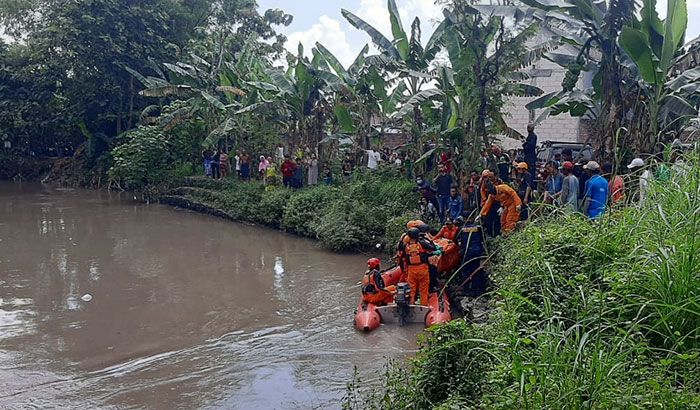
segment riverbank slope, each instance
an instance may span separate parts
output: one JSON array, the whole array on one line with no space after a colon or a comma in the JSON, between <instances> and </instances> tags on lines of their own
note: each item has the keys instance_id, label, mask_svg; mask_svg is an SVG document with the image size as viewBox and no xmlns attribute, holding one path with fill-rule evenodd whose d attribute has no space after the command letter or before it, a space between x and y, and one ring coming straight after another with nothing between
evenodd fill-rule
<instances>
[{"instance_id":1,"label":"riverbank slope","mask_svg":"<svg viewBox=\"0 0 700 410\"><path fill-rule=\"evenodd\" d=\"M417 218L416 212L418 196L412 191L414 184L391 169L382 171L373 173L356 173L351 181L331 186L321 185L295 190L277 186L268 188L258 181L243 182L232 179L219 181L203 177L185 178L182 185L159 197L161 203L195 210L233 220L249 222L283 230L318 240L322 246L337 252L371 249L390 250L408 221Z\"/></svg>"},{"instance_id":2,"label":"riverbank slope","mask_svg":"<svg viewBox=\"0 0 700 410\"><path fill-rule=\"evenodd\" d=\"M355 380L344 403L345 408L535 409L700 408L700 205L700 168L697 164L666 182L653 181L649 197L643 205L615 211L594 224L577 215L555 215L537 220L512 236L497 241L498 254L492 266L494 308L486 323L473 325L460 319L429 330L420 353L406 366L393 366L387 373L383 389L367 390Z\"/></svg>"}]
</instances>

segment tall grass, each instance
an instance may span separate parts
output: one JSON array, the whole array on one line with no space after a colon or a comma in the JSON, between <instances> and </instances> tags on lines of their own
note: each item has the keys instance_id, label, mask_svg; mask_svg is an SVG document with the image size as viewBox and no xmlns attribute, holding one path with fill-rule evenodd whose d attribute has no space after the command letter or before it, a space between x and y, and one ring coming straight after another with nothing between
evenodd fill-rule
<instances>
[{"instance_id":1,"label":"tall grass","mask_svg":"<svg viewBox=\"0 0 700 410\"><path fill-rule=\"evenodd\" d=\"M368 400L347 408L594 409L700 408L700 168L695 161L685 175L675 175L670 182L653 182L646 203L613 212L598 222L592 223L581 216L554 213L533 223L510 237L497 240L498 255L492 268L494 310L487 324L477 325L456 321L429 331L420 352L406 369L395 368L402 376L391 379L380 389L365 396Z\"/></svg>"}]
</instances>

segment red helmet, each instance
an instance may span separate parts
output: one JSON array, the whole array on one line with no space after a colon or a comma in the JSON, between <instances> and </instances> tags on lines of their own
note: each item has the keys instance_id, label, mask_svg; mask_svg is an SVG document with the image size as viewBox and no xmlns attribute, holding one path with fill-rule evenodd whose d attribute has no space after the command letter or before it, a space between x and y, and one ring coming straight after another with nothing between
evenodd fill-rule
<instances>
[{"instance_id":1,"label":"red helmet","mask_svg":"<svg viewBox=\"0 0 700 410\"><path fill-rule=\"evenodd\" d=\"M370 258L367 262L368 267L371 269L378 269L380 266L380 260L377 258Z\"/></svg>"}]
</instances>

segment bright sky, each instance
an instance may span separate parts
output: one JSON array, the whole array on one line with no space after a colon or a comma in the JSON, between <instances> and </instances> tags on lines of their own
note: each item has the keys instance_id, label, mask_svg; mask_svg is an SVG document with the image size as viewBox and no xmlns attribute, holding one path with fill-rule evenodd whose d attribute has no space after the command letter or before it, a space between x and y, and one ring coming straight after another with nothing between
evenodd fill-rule
<instances>
[{"instance_id":1,"label":"bright sky","mask_svg":"<svg viewBox=\"0 0 700 410\"><path fill-rule=\"evenodd\" d=\"M294 16L293 24L280 30L288 37L287 48L296 54L297 46L301 42L308 54L317 40L333 52L346 66L350 64L365 44L370 43L369 37L363 32L352 27L341 14L340 9L344 8L354 13L378 29L388 38L392 39L386 4L386 0L258 0L261 10L272 8L279 8ZM438 20L442 17L441 8L435 5L433 0L396 0L402 18L404 29L409 32L411 23L416 16L420 18L424 41L429 37ZM687 39L692 40L700 35L700 0L687 0L689 17ZM666 9L666 0L658 0L658 8L663 19Z\"/></svg>"}]
</instances>

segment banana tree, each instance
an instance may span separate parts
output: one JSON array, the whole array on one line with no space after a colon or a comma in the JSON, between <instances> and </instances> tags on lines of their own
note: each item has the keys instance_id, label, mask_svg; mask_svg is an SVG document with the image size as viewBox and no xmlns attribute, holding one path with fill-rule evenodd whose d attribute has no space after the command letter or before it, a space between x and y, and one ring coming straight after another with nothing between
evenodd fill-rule
<instances>
[{"instance_id":1,"label":"banana tree","mask_svg":"<svg viewBox=\"0 0 700 410\"><path fill-rule=\"evenodd\" d=\"M230 129L227 113L234 109L240 108L239 98L245 96L245 92L241 89L232 85L231 81L223 74L218 78L209 71L212 64L192 53L188 62L167 63L163 64L166 74L160 69L154 70L161 76L145 76L128 67L124 67L146 87L138 94L148 97L159 98L163 102L171 101L177 99L186 101L177 110L160 117L159 124L164 130L169 131L181 124L196 118L203 118L206 133L211 136L222 134L222 127ZM156 105L151 105L144 110L141 118L148 119L156 118L152 114L160 108Z\"/></svg>"},{"instance_id":2,"label":"banana tree","mask_svg":"<svg viewBox=\"0 0 700 410\"><path fill-rule=\"evenodd\" d=\"M621 126L627 126L627 114L634 109L636 101L631 98L629 75L626 68L625 56L621 51L617 41L622 27L632 21L635 10L635 0L524 0L521 2L538 10L535 14L541 20L543 25L558 35L562 42L577 49L577 55L549 53L545 57L567 69L561 92L553 93L528 105L528 109L546 108L537 121L541 121L549 115L568 113L574 116L588 115L597 118L596 134L599 139L598 144L601 149L607 148ZM578 90L577 85L582 72L593 72L593 90Z\"/></svg>"},{"instance_id":3,"label":"banana tree","mask_svg":"<svg viewBox=\"0 0 700 410\"><path fill-rule=\"evenodd\" d=\"M668 0L667 18L662 21L656 12L656 0L645 0L639 17L633 22L623 28L619 40L620 45L631 59L638 74L638 82L648 115L644 119L650 125L645 137L639 141L638 148L647 152L654 148L660 135L669 130L675 125L682 125L684 121L698 114L696 103L692 100L698 96L700 69L691 69L672 79L673 66L676 56L683 46L688 18L686 0Z\"/></svg>"},{"instance_id":4,"label":"banana tree","mask_svg":"<svg viewBox=\"0 0 700 410\"><path fill-rule=\"evenodd\" d=\"M442 97L442 134L452 138L461 150L468 153L464 158L469 163L476 164L481 148L490 144L494 134L503 134L513 137L522 137L519 133L507 126L503 111L506 96L536 96L542 94L542 90L522 81L530 78L529 73L524 69L557 45L555 41L547 41L532 47L526 47L526 41L536 33L540 26L531 16L524 14L512 14L507 21L506 16L487 9L478 10L464 3L456 2L451 9L445 9L445 30L442 41L447 50L450 64L439 68L439 87Z\"/></svg>"},{"instance_id":5,"label":"banana tree","mask_svg":"<svg viewBox=\"0 0 700 410\"><path fill-rule=\"evenodd\" d=\"M286 71L280 68L271 68L266 71L267 79L263 81L251 81L247 84L272 95L274 99L262 101L258 104L253 105L248 109L253 110L264 104L272 104L280 106L287 115L286 128L292 139L292 144L297 145L305 142L315 146L319 143L325 121L330 109L323 91L324 86L323 75L304 55L303 47L300 43L297 56L288 56L291 63Z\"/></svg>"},{"instance_id":6,"label":"banana tree","mask_svg":"<svg viewBox=\"0 0 700 410\"><path fill-rule=\"evenodd\" d=\"M383 65L377 68L376 59L365 56L368 51L368 46L364 47L352 64L346 70L333 54L318 42L313 52L319 55L328 67L335 75L327 84L336 90L334 104L337 123L342 133L357 133L363 146L369 148L369 138L372 132L373 119L379 118L382 135L385 128L391 121L391 116L395 113L406 92L406 83L400 82L392 89L389 82L383 74Z\"/></svg>"},{"instance_id":7,"label":"banana tree","mask_svg":"<svg viewBox=\"0 0 700 410\"><path fill-rule=\"evenodd\" d=\"M434 76L429 73L430 66L440 48L440 41L444 27L444 22L439 24L424 47L421 43L421 21L417 17L412 21L410 37L404 29L395 0L388 0L387 4L393 40L389 39L378 30L356 15L344 9L340 11L348 22L356 28L366 32L379 50L382 55L371 57L371 64L379 68L384 73L394 75L388 81L393 82L397 80L403 83L409 100L413 97L415 104L411 105L412 112L413 134L418 137L422 131L422 124L419 100L423 100L427 97L426 93L420 94L434 80ZM406 109L401 114L409 114Z\"/></svg>"}]
</instances>

